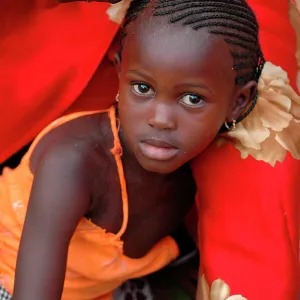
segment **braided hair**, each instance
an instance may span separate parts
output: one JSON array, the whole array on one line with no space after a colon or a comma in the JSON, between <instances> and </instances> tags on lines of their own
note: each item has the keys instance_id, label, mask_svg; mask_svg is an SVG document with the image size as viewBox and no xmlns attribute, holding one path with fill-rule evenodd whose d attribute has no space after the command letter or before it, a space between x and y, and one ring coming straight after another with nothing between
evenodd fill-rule
<instances>
[{"instance_id":1,"label":"braided hair","mask_svg":"<svg viewBox=\"0 0 300 300\"><path fill-rule=\"evenodd\" d=\"M154 8L153 16L157 17L162 16L168 16L169 23L179 23L186 26L190 26L195 30L203 28L208 28L209 33L215 35L222 37L229 46L234 62L233 68L236 72L235 84L241 85L253 80L258 83L265 61L258 39L259 26L256 17L254 13L245 0L156 0L157 2ZM127 12L123 25L123 37L126 37L126 28L149 4L151 0L133 0ZM246 118L256 105L257 97L257 91L255 91L251 104L247 111L236 120L239 122Z\"/></svg>"}]
</instances>

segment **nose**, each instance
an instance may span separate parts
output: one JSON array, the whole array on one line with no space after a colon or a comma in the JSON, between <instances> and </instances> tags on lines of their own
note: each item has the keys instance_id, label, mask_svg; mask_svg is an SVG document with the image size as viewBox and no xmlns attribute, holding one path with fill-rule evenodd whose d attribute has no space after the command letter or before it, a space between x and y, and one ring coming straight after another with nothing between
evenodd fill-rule
<instances>
[{"instance_id":1,"label":"nose","mask_svg":"<svg viewBox=\"0 0 300 300\"><path fill-rule=\"evenodd\" d=\"M148 125L152 127L156 128L160 130L172 130L176 128L175 115L174 109L171 104L163 103L156 103L158 104L154 104L153 110L151 115L148 121Z\"/></svg>"}]
</instances>

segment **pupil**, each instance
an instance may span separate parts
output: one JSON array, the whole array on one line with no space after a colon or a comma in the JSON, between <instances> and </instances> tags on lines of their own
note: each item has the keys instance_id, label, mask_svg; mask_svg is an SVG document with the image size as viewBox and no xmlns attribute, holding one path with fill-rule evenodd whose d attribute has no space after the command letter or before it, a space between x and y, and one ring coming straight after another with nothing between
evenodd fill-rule
<instances>
[{"instance_id":1,"label":"pupil","mask_svg":"<svg viewBox=\"0 0 300 300\"><path fill-rule=\"evenodd\" d=\"M149 87L146 85L140 84L138 88L141 93L145 93L149 91Z\"/></svg>"},{"instance_id":2,"label":"pupil","mask_svg":"<svg viewBox=\"0 0 300 300\"><path fill-rule=\"evenodd\" d=\"M190 96L189 98L191 99L189 99L192 104L198 104L199 102L199 100L197 96Z\"/></svg>"}]
</instances>

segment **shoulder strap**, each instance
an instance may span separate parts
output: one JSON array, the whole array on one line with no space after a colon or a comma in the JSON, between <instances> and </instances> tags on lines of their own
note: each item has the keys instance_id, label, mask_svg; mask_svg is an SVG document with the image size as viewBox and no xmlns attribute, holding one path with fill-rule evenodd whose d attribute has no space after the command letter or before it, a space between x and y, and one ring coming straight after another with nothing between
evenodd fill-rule
<instances>
[{"instance_id":1,"label":"shoulder strap","mask_svg":"<svg viewBox=\"0 0 300 300\"><path fill-rule=\"evenodd\" d=\"M121 189L121 193L123 208L123 221L122 226L118 233L117 232L116 237L121 238L121 237L124 233L126 230L128 223L128 196L126 182L123 165L122 162L121 157L123 152L118 133L119 130L117 122L116 113L115 107L112 107L109 111L109 116L114 139L114 146L111 150L111 152L114 156L116 162L120 183Z\"/></svg>"}]
</instances>

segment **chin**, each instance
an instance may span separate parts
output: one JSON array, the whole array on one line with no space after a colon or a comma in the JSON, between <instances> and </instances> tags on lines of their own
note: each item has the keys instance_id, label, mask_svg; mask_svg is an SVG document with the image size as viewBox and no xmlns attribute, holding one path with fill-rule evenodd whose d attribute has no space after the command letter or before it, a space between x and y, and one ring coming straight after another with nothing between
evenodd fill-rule
<instances>
[{"instance_id":1,"label":"chin","mask_svg":"<svg viewBox=\"0 0 300 300\"><path fill-rule=\"evenodd\" d=\"M161 174L169 174L173 172L182 166L182 164L180 164L170 161L164 161L152 160L146 159L148 160L138 160L142 168L149 172Z\"/></svg>"}]
</instances>

